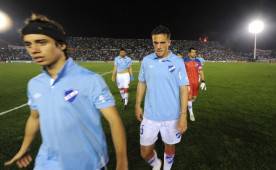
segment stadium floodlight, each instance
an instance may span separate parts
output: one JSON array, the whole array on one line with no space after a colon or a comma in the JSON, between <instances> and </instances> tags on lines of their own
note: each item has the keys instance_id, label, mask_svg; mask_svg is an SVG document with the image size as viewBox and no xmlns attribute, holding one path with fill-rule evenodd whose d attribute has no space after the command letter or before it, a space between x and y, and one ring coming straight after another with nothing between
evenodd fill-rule
<instances>
[{"instance_id":1,"label":"stadium floodlight","mask_svg":"<svg viewBox=\"0 0 276 170\"><path fill-rule=\"evenodd\" d=\"M254 34L254 60L256 60L256 50L257 38L257 34L263 31L264 27L264 23L260 20L256 20L252 22L249 24L249 32Z\"/></svg>"},{"instance_id":2,"label":"stadium floodlight","mask_svg":"<svg viewBox=\"0 0 276 170\"><path fill-rule=\"evenodd\" d=\"M10 18L5 12L1 11L0 12L0 33L3 32L4 32L10 29L12 25L12 20Z\"/></svg>"}]
</instances>

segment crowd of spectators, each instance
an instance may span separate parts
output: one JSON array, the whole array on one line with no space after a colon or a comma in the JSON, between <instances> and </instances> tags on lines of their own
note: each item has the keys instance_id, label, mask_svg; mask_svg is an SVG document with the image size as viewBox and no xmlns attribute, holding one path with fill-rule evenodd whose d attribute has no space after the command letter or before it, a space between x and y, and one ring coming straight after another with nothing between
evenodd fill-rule
<instances>
[{"instance_id":1,"label":"crowd of spectators","mask_svg":"<svg viewBox=\"0 0 276 170\"><path fill-rule=\"evenodd\" d=\"M4 48L0 48L0 61L4 61L21 60L29 60L32 58L26 53L25 49L20 49Z\"/></svg>"},{"instance_id":2,"label":"crowd of spectators","mask_svg":"<svg viewBox=\"0 0 276 170\"><path fill-rule=\"evenodd\" d=\"M118 54L121 47L125 48L127 50L128 56L135 60L141 60L145 56L153 52L152 43L150 39L123 39L87 37L69 37L67 43L68 41L68 54L75 59L79 60L84 61L92 60L109 61L114 59ZM215 61L226 61L239 60L244 61L248 60L253 57L253 53L247 53L235 52L230 49L223 47L219 42L213 41L203 42L199 41L181 40L172 40L171 49L174 53L179 52L186 57L189 48L194 47L198 50L198 54L206 60ZM32 60L27 54L24 48L20 49L4 48L0 48L0 61L21 60ZM269 54L261 51L258 54L261 59L267 59L276 58Z\"/></svg>"}]
</instances>

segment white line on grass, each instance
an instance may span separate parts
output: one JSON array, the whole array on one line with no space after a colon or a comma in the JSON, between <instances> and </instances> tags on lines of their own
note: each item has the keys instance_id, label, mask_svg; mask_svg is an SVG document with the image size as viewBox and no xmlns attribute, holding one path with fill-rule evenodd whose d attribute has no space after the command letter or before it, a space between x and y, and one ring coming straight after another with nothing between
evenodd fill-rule
<instances>
[{"instance_id":1,"label":"white line on grass","mask_svg":"<svg viewBox=\"0 0 276 170\"><path fill-rule=\"evenodd\" d=\"M21 108L27 106L27 103L23 104L19 106L15 107L11 109L0 113L0 117L1 116L8 113Z\"/></svg>"}]
</instances>

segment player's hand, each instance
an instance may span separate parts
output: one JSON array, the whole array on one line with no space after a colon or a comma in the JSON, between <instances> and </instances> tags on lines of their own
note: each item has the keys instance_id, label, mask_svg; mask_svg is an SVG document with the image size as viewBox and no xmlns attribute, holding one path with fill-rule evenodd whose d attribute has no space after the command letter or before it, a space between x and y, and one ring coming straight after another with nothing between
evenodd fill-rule
<instances>
[{"instance_id":1,"label":"player's hand","mask_svg":"<svg viewBox=\"0 0 276 170\"><path fill-rule=\"evenodd\" d=\"M135 111L136 117L138 121L142 121L143 117L143 108L142 110L141 106L135 106Z\"/></svg>"},{"instance_id":2,"label":"player's hand","mask_svg":"<svg viewBox=\"0 0 276 170\"><path fill-rule=\"evenodd\" d=\"M130 77L130 81L134 81L134 76L132 74Z\"/></svg>"},{"instance_id":3,"label":"player's hand","mask_svg":"<svg viewBox=\"0 0 276 170\"><path fill-rule=\"evenodd\" d=\"M115 82L115 76L112 75L112 81Z\"/></svg>"},{"instance_id":4,"label":"player's hand","mask_svg":"<svg viewBox=\"0 0 276 170\"><path fill-rule=\"evenodd\" d=\"M4 163L6 164L3 165L7 166L11 165L15 163L16 163L19 168L24 168L28 166L32 161L33 160L30 154L23 151L19 151L12 159Z\"/></svg>"},{"instance_id":5,"label":"player's hand","mask_svg":"<svg viewBox=\"0 0 276 170\"><path fill-rule=\"evenodd\" d=\"M201 90L202 90L206 91L207 90L206 83L205 82L201 82L200 86Z\"/></svg>"},{"instance_id":6,"label":"player's hand","mask_svg":"<svg viewBox=\"0 0 276 170\"><path fill-rule=\"evenodd\" d=\"M177 124L177 129L179 132L179 133L183 134L187 129L187 116L186 115L188 114L180 114L180 117Z\"/></svg>"}]
</instances>

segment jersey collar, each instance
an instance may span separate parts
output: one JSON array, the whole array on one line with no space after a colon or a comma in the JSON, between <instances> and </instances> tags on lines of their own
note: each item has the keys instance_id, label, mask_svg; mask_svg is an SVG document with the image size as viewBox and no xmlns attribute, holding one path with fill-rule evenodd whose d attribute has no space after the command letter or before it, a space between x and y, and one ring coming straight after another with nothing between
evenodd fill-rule
<instances>
[{"instance_id":1,"label":"jersey collar","mask_svg":"<svg viewBox=\"0 0 276 170\"><path fill-rule=\"evenodd\" d=\"M75 64L72 58L68 58L63 66L60 70L57 75L57 77L54 81L53 84L54 84L63 77L67 75L65 74L69 74L67 73L70 72L71 69ZM43 72L49 76L50 77L49 73L48 72L45 68L43 68Z\"/></svg>"}]
</instances>

